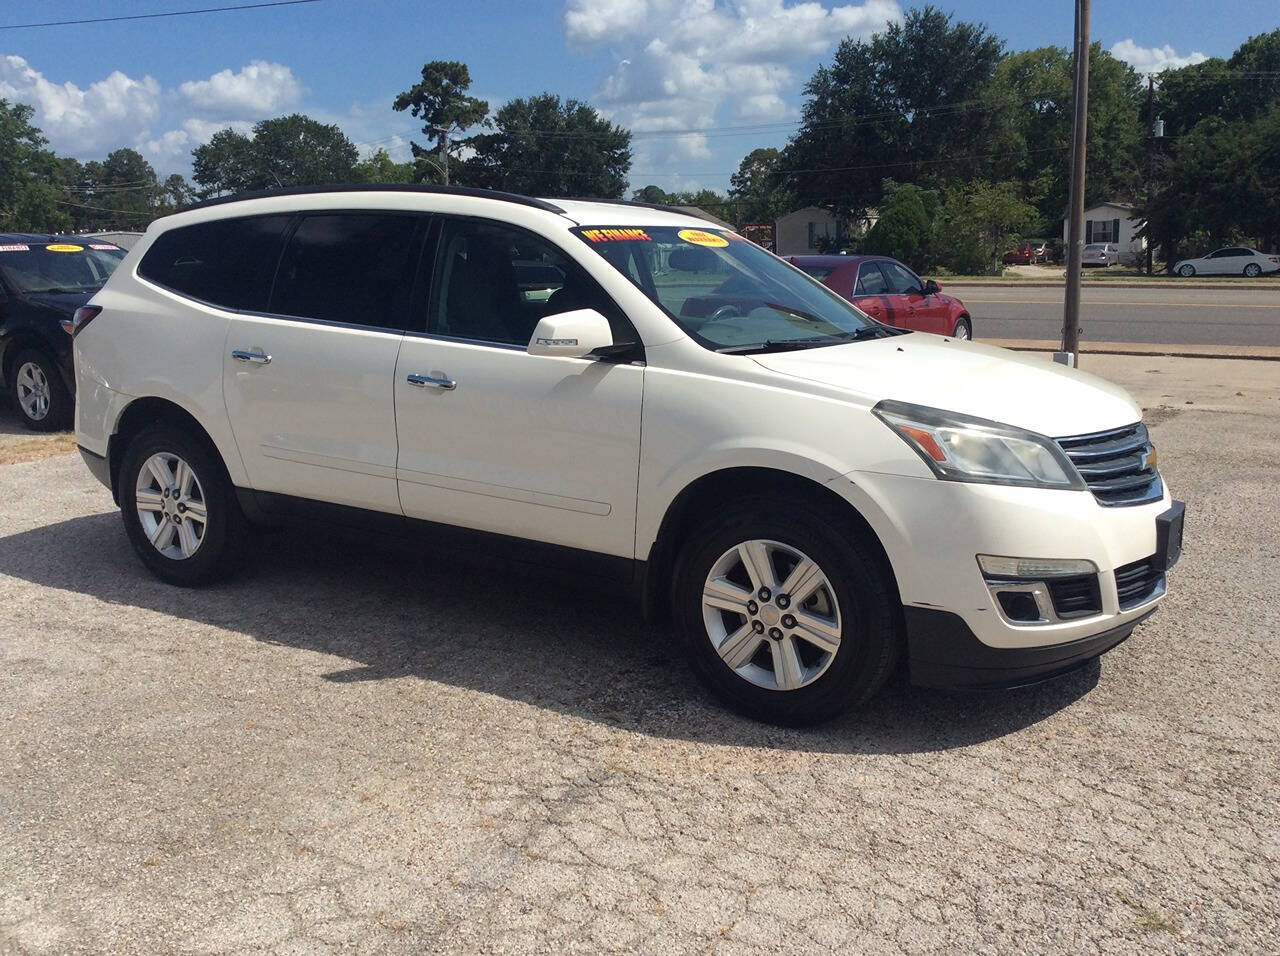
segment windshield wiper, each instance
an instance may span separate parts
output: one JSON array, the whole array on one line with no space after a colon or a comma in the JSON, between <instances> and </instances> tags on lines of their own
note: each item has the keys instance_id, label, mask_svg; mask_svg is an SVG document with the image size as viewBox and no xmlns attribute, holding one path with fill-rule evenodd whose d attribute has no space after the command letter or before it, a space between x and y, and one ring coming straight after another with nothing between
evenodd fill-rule
<instances>
[{"instance_id":1,"label":"windshield wiper","mask_svg":"<svg viewBox=\"0 0 1280 956\"><path fill-rule=\"evenodd\" d=\"M73 294L88 290L60 287L52 287L50 288L30 290L28 291L33 294Z\"/></svg>"},{"instance_id":2,"label":"windshield wiper","mask_svg":"<svg viewBox=\"0 0 1280 956\"><path fill-rule=\"evenodd\" d=\"M879 326L869 326L836 335L806 338L774 340L770 339L757 343L717 348L717 352L725 354L745 354L759 352L775 352L824 347L896 334L894 330Z\"/></svg>"}]
</instances>

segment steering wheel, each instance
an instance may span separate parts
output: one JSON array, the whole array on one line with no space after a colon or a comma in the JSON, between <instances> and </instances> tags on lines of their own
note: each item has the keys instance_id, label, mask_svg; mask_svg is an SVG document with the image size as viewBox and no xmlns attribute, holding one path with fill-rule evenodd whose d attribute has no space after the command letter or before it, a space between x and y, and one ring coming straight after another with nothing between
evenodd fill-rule
<instances>
[{"instance_id":1,"label":"steering wheel","mask_svg":"<svg viewBox=\"0 0 1280 956\"><path fill-rule=\"evenodd\" d=\"M706 320L707 324L708 323L743 317L741 311L735 306L731 304L726 304L714 310Z\"/></svg>"}]
</instances>

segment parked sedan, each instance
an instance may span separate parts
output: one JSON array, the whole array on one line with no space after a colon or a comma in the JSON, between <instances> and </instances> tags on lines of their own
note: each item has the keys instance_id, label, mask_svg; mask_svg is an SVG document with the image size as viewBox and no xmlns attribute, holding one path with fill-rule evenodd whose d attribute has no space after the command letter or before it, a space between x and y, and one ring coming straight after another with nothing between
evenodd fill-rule
<instances>
[{"instance_id":1,"label":"parked sedan","mask_svg":"<svg viewBox=\"0 0 1280 956\"><path fill-rule=\"evenodd\" d=\"M934 280L922 280L904 264L888 257L861 256L800 255L790 257L788 261L821 282L879 322L896 327L968 339L973 337L972 319L962 301L941 292L941 286Z\"/></svg>"},{"instance_id":2,"label":"parked sedan","mask_svg":"<svg viewBox=\"0 0 1280 956\"><path fill-rule=\"evenodd\" d=\"M1246 247L1225 247L1203 257L1179 261L1175 265L1175 272L1179 275L1187 278L1199 275L1240 275L1253 278L1265 273L1280 271L1280 256L1265 254Z\"/></svg>"},{"instance_id":3,"label":"parked sedan","mask_svg":"<svg viewBox=\"0 0 1280 956\"><path fill-rule=\"evenodd\" d=\"M1082 267L1089 267L1094 266L1107 267L1120 263L1120 251L1117 245L1110 243L1088 243L1084 248L1082 256Z\"/></svg>"}]
</instances>

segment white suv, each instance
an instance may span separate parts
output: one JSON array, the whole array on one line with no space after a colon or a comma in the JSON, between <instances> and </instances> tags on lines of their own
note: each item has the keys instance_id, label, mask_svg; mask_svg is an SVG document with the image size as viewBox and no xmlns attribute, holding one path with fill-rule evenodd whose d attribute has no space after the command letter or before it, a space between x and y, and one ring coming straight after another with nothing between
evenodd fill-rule
<instances>
[{"instance_id":1,"label":"white suv","mask_svg":"<svg viewBox=\"0 0 1280 956\"><path fill-rule=\"evenodd\" d=\"M1067 671L1122 641L1164 595L1166 571L1180 554L1182 509L1165 491L1139 410L1123 391L1088 375L999 349L881 326L818 282L741 237L675 211L611 201L547 201L483 191L397 187L296 191L208 203L157 222L75 321L76 438L91 469L112 491L137 554L158 577L179 585L205 584L238 568L260 525L301 519L402 529L501 557L564 566L584 580L630 586L652 619L671 622L697 674L733 707L774 722L819 721L869 697L904 656L917 684L976 687L1022 683Z\"/></svg>"}]
</instances>

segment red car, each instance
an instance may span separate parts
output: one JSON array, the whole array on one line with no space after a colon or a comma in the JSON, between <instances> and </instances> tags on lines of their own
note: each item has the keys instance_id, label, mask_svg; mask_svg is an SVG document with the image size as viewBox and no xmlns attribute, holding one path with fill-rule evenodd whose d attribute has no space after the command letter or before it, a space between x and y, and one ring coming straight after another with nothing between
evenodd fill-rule
<instances>
[{"instance_id":1,"label":"red car","mask_svg":"<svg viewBox=\"0 0 1280 956\"><path fill-rule=\"evenodd\" d=\"M894 259L880 256L861 256L801 255L789 257L788 261L819 281L881 323L897 327L967 339L973 336L972 319L961 300L941 293L941 287L933 280L923 281L910 269Z\"/></svg>"}]
</instances>

